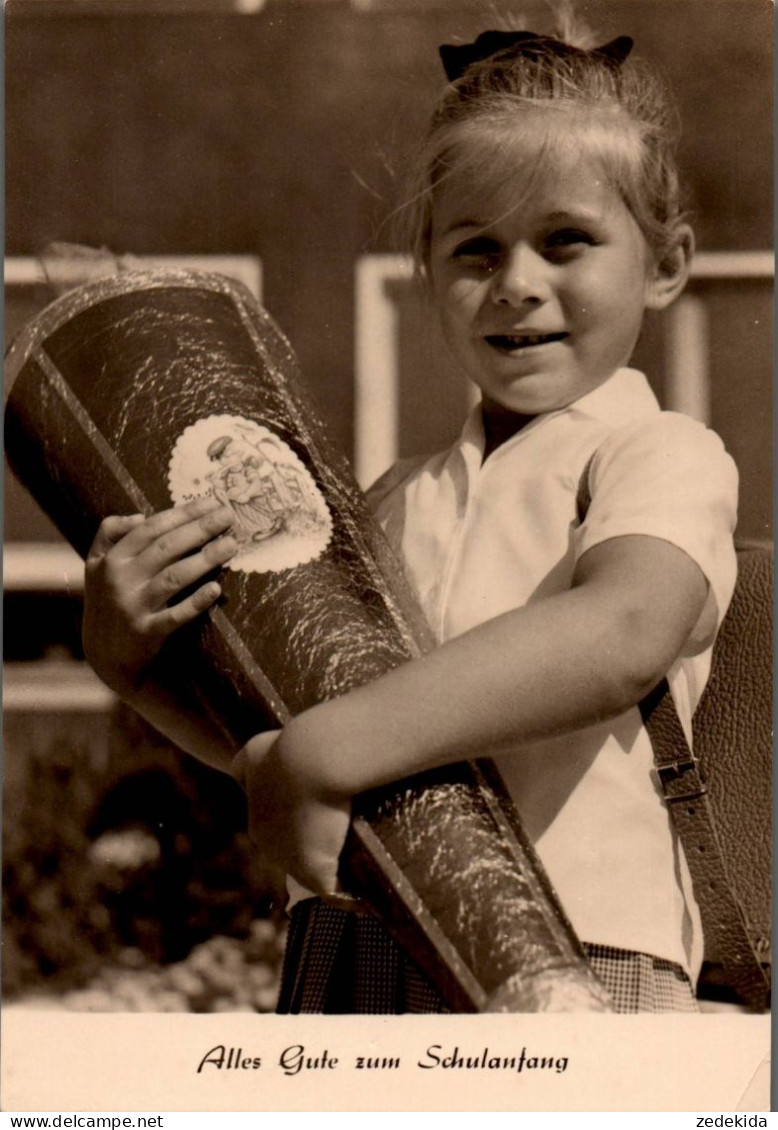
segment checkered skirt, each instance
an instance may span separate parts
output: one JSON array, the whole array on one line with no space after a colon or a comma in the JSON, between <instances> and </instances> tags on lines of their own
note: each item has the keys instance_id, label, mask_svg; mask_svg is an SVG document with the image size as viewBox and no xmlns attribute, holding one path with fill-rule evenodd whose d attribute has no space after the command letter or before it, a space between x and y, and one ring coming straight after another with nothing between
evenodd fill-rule
<instances>
[{"instance_id":1,"label":"checkered skirt","mask_svg":"<svg viewBox=\"0 0 778 1130\"><path fill-rule=\"evenodd\" d=\"M278 1013L359 1014L445 1013L451 1011L418 967L391 939L378 920L371 915L359 915L327 905L320 899L305 899L292 909L278 1009ZM614 1000L617 1013L699 1011L690 979L679 965L651 955L584 942L584 948L593 968Z\"/></svg>"}]
</instances>

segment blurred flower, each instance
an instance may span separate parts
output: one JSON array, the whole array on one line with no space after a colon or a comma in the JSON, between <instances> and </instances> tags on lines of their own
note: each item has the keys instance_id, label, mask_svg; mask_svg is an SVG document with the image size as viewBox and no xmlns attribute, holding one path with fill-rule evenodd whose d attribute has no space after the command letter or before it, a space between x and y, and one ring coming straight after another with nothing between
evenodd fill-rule
<instances>
[{"instance_id":1,"label":"blurred flower","mask_svg":"<svg viewBox=\"0 0 778 1130\"><path fill-rule=\"evenodd\" d=\"M111 866L123 871L137 870L144 866L158 861L161 853L158 840L148 832L138 828L131 828L107 832L97 838L91 846L89 855L97 866Z\"/></svg>"}]
</instances>

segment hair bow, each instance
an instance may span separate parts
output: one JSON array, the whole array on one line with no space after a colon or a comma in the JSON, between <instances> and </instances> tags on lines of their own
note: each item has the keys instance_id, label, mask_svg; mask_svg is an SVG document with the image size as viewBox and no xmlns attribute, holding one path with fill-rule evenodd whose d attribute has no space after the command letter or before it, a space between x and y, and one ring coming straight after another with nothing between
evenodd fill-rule
<instances>
[{"instance_id":1,"label":"hair bow","mask_svg":"<svg viewBox=\"0 0 778 1130\"><path fill-rule=\"evenodd\" d=\"M469 66L510 48L517 48L514 54L534 58L550 53L561 57L575 55L600 55L616 66L620 66L628 56L633 46L632 37L620 36L601 46L588 51L565 43L557 39L527 31L505 31L489 30L479 34L474 43L459 45L443 45L439 47L439 54L450 83L461 77Z\"/></svg>"}]
</instances>

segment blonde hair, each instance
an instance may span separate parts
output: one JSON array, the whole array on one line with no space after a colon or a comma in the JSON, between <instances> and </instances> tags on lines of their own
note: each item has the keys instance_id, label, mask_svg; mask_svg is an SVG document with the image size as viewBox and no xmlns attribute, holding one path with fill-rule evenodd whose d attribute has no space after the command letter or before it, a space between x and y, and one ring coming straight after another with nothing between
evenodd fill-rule
<instances>
[{"instance_id":1,"label":"blonde hair","mask_svg":"<svg viewBox=\"0 0 778 1130\"><path fill-rule=\"evenodd\" d=\"M591 37L587 30L582 38L586 46L558 39L553 46L540 39L530 52L518 44L472 64L445 89L433 113L428 133L418 156L406 204L403 224L418 270L422 272L428 258L435 191L446 178L463 170L483 177L484 146L492 145L488 177L507 181L520 167L532 181L570 154L582 151L594 156L636 220L657 262L662 262L676 244L683 213L675 151L680 130L674 107L660 77L642 62L628 57L621 65L590 47Z\"/></svg>"}]
</instances>

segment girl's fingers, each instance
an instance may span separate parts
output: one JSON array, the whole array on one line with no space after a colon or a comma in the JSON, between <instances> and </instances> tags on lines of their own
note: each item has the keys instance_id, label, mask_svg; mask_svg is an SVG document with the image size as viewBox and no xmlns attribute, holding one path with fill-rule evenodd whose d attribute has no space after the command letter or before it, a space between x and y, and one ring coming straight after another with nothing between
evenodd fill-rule
<instances>
[{"instance_id":1,"label":"girl's fingers","mask_svg":"<svg viewBox=\"0 0 778 1130\"><path fill-rule=\"evenodd\" d=\"M339 858L348 828L349 817L346 811L333 809L323 810L323 819L315 810L307 816L303 841L298 844L296 853L289 863L289 870L300 883L321 897L328 898L337 897L342 890L338 876Z\"/></svg>"},{"instance_id":2,"label":"girl's fingers","mask_svg":"<svg viewBox=\"0 0 778 1130\"><path fill-rule=\"evenodd\" d=\"M316 895L329 901L335 899L334 891L337 884L337 861L330 861L325 865L316 866L314 862L307 860L303 863L289 868L298 882Z\"/></svg>"},{"instance_id":3,"label":"girl's fingers","mask_svg":"<svg viewBox=\"0 0 778 1130\"><path fill-rule=\"evenodd\" d=\"M214 605L221 595L221 586L215 581L211 581L199 588L184 599L158 613L153 614L149 619L149 627L152 632L162 638L166 638L179 628L195 619Z\"/></svg>"},{"instance_id":4,"label":"girl's fingers","mask_svg":"<svg viewBox=\"0 0 778 1130\"><path fill-rule=\"evenodd\" d=\"M233 760L230 772L237 782L244 788L246 787L248 774L251 767L261 763L267 756L271 748L282 732L279 728L261 732L253 736L239 751Z\"/></svg>"},{"instance_id":5,"label":"girl's fingers","mask_svg":"<svg viewBox=\"0 0 778 1130\"><path fill-rule=\"evenodd\" d=\"M122 545L123 555L136 558L146 555L147 559L144 563L153 573L228 529L232 523L234 516L230 508L207 496L168 510L157 513L129 532Z\"/></svg>"},{"instance_id":6,"label":"girl's fingers","mask_svg":"<svg viewBox=\"0 0 778 1130\"><path fill-rule=\"evenodd\" d=\"M86 562L87 592L88 602L115 612L131 633L160 637L166 637L177 624L186 622L211 606L221 593L221 589L202 585L171 614L155 620L157 613L168 612L167 602L200 581L210 572L223 566L237 550L237 541L231 536L218 536L230 527L233 516L231 508L219 505L210 496L145 518L141 515L106 518L101 525Z\"/></svg>"},{"instance_id":7,"label":"girl's fingers","mask_svg":"<svg viewBox=\"0 0 778 1130\"><path fill-rule=\"evenodd\" d=\"M215 569L225 565L234 555L238 547L236 539L228 534L210 541L200 551L178 559L167 565L148 582L145 590L149 607L154 611L162 608L168 601Z\"/></svg>"},{"instance_id":8,"label":"girl's fingers","mask_svg":"<svg viewBox=\"0 0 778 1130\"><path fill-rule=\"evenodd\" d=\"M125 516L109 516L102 521L89 551L87 560L90 561L103 556L107 552L132 530L144 522L145 518L143 514L136 514Z\"/></svg>"}]
</instances>

